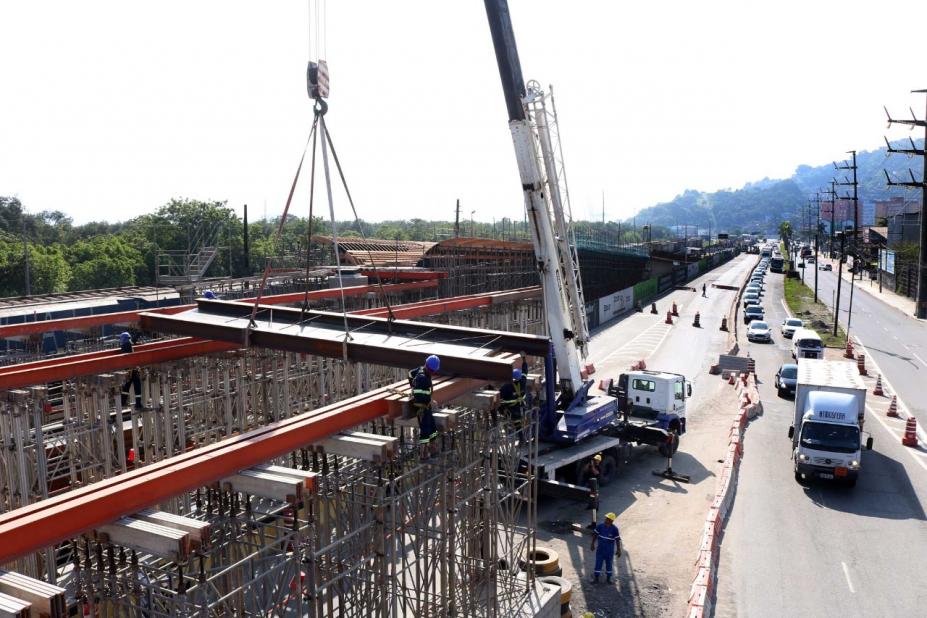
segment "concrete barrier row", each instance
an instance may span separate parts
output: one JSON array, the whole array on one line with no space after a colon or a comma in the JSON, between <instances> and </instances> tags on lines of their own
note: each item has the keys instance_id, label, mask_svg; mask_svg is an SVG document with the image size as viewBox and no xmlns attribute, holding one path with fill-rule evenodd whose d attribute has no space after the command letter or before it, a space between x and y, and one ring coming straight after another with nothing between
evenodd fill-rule
<instances>
[{"instance_id":1,"label":"concrete barrier row","mask_svg":"<svg viewBox=\"0 0 927 618\"><path fill-rule=\"evenodd\" d=\"M756 383L755 373L743 380L743 375L734 382L739 398L739 412L732 422L729 431L728 447L717 485L715 497L708 509L695 566L694 576L688 600L687 618L702 618L712 615L720 545L724 525L732 508L740 463L743 453L743 437L747 422L763 411Z\"/></svg>"}]
</instances>

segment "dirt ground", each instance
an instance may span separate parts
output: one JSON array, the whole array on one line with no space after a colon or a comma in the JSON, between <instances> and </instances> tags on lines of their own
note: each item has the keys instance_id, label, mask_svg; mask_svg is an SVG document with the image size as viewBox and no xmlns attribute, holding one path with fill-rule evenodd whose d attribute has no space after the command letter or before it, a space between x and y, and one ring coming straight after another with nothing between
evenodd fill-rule
<instances>
[{"instance_id":1,"label":"dirt ground","mask_svg":"<svg viewBox=\"0 0 927 618\"><path fill-rule=\"evenodd\" d=\"M635 447L616 480L602 489L599 515L612 511L616 513L623 543L623 556L616 560L617 580L614 584L591 583L595 555L589 548L591 537L587 534L562 532L562 522L577 522L584 526L591 521L591 512L582 504L550 499L538 506L538 545L549 547L558 552L564 577L574 583L571 608L575 617L588 610L600 618L634 616L658 617L684 615L698 549L708 508L715 495L717 477L727 450L729 429L738 409L738 400L733 388L718 377L716 386L688 416L688 430L673 461L673 471L691 475L691 483L683 484L657 477L651 472L666 469L666 460L657 455L655 447Z\"/></svg>"}]
</instances>

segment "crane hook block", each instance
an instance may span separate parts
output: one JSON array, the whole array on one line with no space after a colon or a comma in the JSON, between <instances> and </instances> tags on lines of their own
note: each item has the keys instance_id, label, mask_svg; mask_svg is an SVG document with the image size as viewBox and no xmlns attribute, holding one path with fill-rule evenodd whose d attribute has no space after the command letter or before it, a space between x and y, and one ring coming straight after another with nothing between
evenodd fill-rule
<instances>
[{"instance_id":1,"label":"crane hook block","mask_svg":"<svg viewBox=\"0 0 927 618\"><path fill-rule=\"evenodd\" d=\"M329 74L326 60L319 60L317 63L312 61L308 62L307 73L307 89L309 97L313 99L321 99L328 98L329 94Z\"/></svg>"}]
</instances>

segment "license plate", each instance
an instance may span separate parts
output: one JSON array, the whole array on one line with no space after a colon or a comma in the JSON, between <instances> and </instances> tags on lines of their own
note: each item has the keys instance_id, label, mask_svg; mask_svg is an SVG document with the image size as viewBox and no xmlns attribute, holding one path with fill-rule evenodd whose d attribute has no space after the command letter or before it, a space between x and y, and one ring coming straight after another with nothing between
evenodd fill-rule
<instances>
[{"instance_id":1,"label":"license plate","mask_svg":"<svg viewBox=\"0 0 927 618\"><path fill-rule=\"evenodd\" d=\"M836 469L835 467L835 472L836 476L841 477L847 476L848 470L847 468L843 467L837 467Z\"/></svg>"},{"instance_id":2,"label":"license plate","mask_svg":"<svg viewBox=\"0 0 927 618\"><path fill-rule=\"evenodd\" d=\"M819 473L819 478L826 479L833 479L835 475L828 473Z\"/></svg>"}]
</instances>

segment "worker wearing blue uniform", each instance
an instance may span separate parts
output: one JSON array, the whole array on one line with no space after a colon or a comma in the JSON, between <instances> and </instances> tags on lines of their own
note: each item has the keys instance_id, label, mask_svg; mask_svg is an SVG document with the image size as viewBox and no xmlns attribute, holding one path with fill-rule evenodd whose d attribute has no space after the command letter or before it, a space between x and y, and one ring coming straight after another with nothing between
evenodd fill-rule
<instances>
[{"instance_id":1,"label":"worker wearing blue uniform","mask_svg":"<svg viewBox=\"0 0 927 618\"><path fill-rule=\"evenodd\" d=\"M527 390L527 372L528 368L524 352L522 355L522 365L520 369L518 368L513 369L513 375L512 380L502 385L499 390L500 408L517 427L521 427L524 423L524 412L525 398Z\"/></svg>"},{"instance_id":2,"label":"worker wearing blue uniform","mask_svg":"<svg viewBox=\"0 0 927 618\"><path fill-rule=\"evenodd\" d=\"M130 392L130 387L134 388L135 396L135 408L139 410L143 409L141 388L140 372L137 367L131 370L127 381L123 384L121 394L121 404L124 409L128 404ZM134 350L132 339L130 333L126 332L122 332L119 337L120 341L120 349L121 353L132 353Z\"/></svg>"},{"instance_id":3,"label":"worker wearing blue uniform","mask_svg":"<svg viewBox=\"0 0 927 618\"><path fill-rule=\"evenodd\" d=\"M615 555L621 557L621 543L619 529L614 523L617 516L613 513L607 513L603 523L598 524L594 530L591 550L595 551L595 564L593 576L593 581L597 583L604 563L606 574L606 581L611 583L613 574L613 560ZM598 540L598 548L595 547Z\"/></svg>"},{"instance_id":4,"label":"worker wearing blue uniform","mask_svg":"<svg viewBox=\"0 0 927 618\"><path fill-rule=\"evenodd\" d=\"M408 379L412 392L410 403L419 421L420 433L420 444L427 446L437 437L438 433L432 410L432 377L440 370L440 358L432 354L426 360L425 365L415 368L408 373Z\"/></svg>"}]
</instances>

